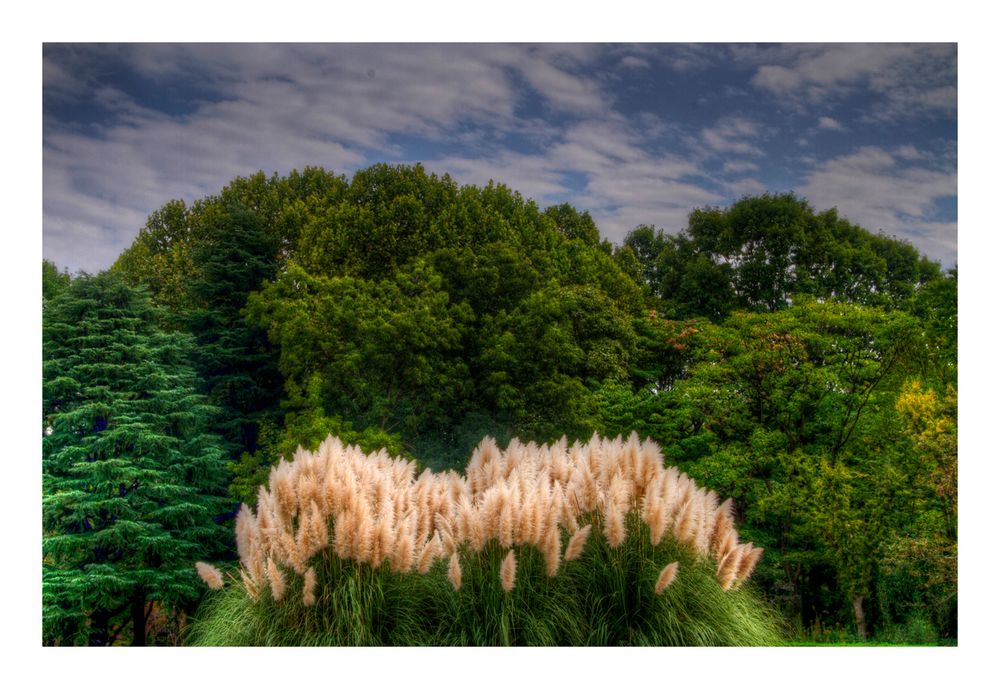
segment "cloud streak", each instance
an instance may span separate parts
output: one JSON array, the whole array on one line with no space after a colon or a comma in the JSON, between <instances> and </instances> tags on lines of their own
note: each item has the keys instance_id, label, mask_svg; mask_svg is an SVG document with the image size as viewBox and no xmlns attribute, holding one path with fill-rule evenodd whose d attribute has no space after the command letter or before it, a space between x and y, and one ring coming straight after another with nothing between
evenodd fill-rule
<instances>
[{"instance_id":1,"label":"cloud streak","mask_svg":"<svg viewBox=\"0 0 1000 689\"><path fill-rule=\"evenodd\" d=\"M950 113L947 51L901 46L866 46L853 53L843 46L709 46L280 44L270 45L48 45L43 52L43 254L61 266L94 271L107 267L130 243L150 213L172 198L192 200L216 193L235 177L261 170L283 174L312 164L347 173L378 161L420 161L465 183L502 182L545 205L567 201L592 213L605 236L619 243L636 224L649 223L678 232L694 207L726 204L745 194L796 188L818 206L840 206L862 225L901 233L937 259L953 256L953 222L935 212L935 200L955 194L953 158L942 168L929 167L932 148L920 137L875 150L852 142L855 129L833 101L861 91L875 93L861 111L875 129L893 111L922 98L925 113ZM807 113L799 121L774 105L778 98ZM801 139L809 150L790 153L785 141ZM817 149L819 139L837 140L839 149ZM776 99L754 99L751 112L747 93L770 93ZM838 132L837 137L811 137L820 130ZM928 81L925 89L910 72Z\"/></svg>"},{"instance_id":2,"label":"cloud streak","mask_svg":"<svg viewBox=\"0 0 1000 689\"><path fill-rule=\"evenodd\" d=\"M785 46L761 49L737 49L741 58L758 64L751 83L759 89L798 105L817 104L865 91L878 95L880 100L868 115L873 119L900 119L933 115L953 116L957 108L957 65L955 44L824 44L815 46Z\"/></svg>"}]
</instances>

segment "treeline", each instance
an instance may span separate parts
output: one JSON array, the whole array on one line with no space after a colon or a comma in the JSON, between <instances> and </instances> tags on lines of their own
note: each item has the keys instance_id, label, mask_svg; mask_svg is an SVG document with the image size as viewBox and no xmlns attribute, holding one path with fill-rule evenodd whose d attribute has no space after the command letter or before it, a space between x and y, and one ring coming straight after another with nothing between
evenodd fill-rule
<instances>
[{"instance_id":1,"label":"treeline","mask_svg":"<svg viewBox=\"0 0 1000 689\"><path fill-rule=\"evenodd\" d=\"M159 571L176 561L179 584L164 596L160 581L122 573L150 565L143 528L163 528L162 513L179 516L165 478L131 469L138 462L152 472L171 465L171 480L214 502L187 509L190 548L218 549L212 539L240 501L252 503L272 464L301 445L313 450L329 432L370 451L384 446L435 469L460 468L482 436L542 441L636 431L661 443L670 462L735 502L747 536L767 549L755 583L801 629L845 627L915 641L957 638L956 468L957 279L901 241L866 231L791 195L748 197L726 209L697 209L677 236L641 225L619 247L601 239L592 217L565 204L542 210L503 185L463 186L415 167L377 165L345 178L314 167L287 175L239 177L214 197L162 206L106 275L72 278L44 265L44 437L45 641L60 643L144 638L131 630L152 616L194 610L194 573L183 570L184 550L159 555ZM97 572L110 576L82 609L74 591ZM113 540L121 555L94 554L104 540ZM156 344L129 360L123 353L148 339ZM155 392L162 388L186 402L177 409ZM109 383L103 371L109 366L129 374Z\"/></svg>"}]
</instances>

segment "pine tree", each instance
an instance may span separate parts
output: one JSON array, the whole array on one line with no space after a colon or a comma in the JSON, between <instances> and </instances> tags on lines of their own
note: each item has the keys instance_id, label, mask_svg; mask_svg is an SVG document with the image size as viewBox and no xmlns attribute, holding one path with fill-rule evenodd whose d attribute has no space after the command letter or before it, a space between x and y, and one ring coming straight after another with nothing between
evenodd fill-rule
<instances>
[{"instance_id":1,"label":"pine tree","mask_svg":"<svg viewBox=\"0 0 1000 689\"><path fill-rule=\"evenodd\" d=\"M192 261L199 267L200 277L192 281L189 289L195 304L188 317L187 329L195 336L198 346L193 363L210 401L221 408L223 412L213 430L222 435L234 460L242 453L257 451L260 421L276 409L282 388L276 348L269 343L264 329L248 324L241 313L249 293L258 289L264 281L273 278L277 270L277 246L254 213L241 204L207 206L203 214L200 240L192 251Z\"/></svg>"},{"instance_id":2,"label":"pine tree","mask_svg":"<svg viewBox=\"0 0 1000 689\"><path fill-rule=\"evenodd\" d=\"M157 330L158 315L145 293L132 289L106 272L95 277L82 276L44 306L43 319L43 609L43 635L46 643L104 645L131 638L134 645L146 644L145 623L154 600L167 611L194 602L202 589L194 569L194 561L219 558L229 546L229 530L220 523L227 509L225 460L217 438L204 431L206 422L216 410L195 392L195 376L188 362L193 344L189 336Z\"/></svg>"}]
</instances>

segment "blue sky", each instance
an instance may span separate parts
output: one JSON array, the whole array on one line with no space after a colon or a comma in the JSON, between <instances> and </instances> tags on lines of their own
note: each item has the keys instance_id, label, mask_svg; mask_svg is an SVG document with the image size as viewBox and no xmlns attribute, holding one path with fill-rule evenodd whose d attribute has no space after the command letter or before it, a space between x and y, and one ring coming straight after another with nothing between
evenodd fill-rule
<instances>
[{"instance_id":1,"label":"blue sky","mask_svg":"<svg viewBox=\"0 0 1000 689\"><path fill-rule=\"evenodd\" d=\"M151 212L174 197L191 201L219 191L230 179L260 170L282 174L312 164L346 174L376 162L421 163L462 183L503 182L544 206L565 202L590 211L604 235L617 244L639 223L652 224L674 234L682 229L692 208L728 204L746 194L795 191L820 211L832 207L861 226L905 239L947 268L955 264L957 253L957 51L956 44L591 44L47 44L43 47L43 255L61 267L94 271L106 268L129 245Z\"/></svg>"}]
</instances>

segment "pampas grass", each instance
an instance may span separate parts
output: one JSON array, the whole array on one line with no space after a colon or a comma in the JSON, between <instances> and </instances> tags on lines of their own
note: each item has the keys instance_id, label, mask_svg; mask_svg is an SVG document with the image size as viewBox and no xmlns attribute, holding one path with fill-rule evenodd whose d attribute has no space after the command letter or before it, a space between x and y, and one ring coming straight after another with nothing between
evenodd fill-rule
<instances>
[{"instance_id":1,"label":"pampas grass","mask_svg":"<svg viewBox=\"0 0 1000 689\"><path fill-rule=\"evenodd\" d=\"M586 524L581 528L571 537L567 546L564 558L567 562L575 560L582 554L585 544L590 534L592 524Z\"/></svg>"},{"instance_id":2,"label":"pampas grass","mask_svg":"<svg viewBox=\"0 0 1000 689\"><path fill-rule=\"evenodd\" d=\"M315 454L299 450L292 462L280 461L260 491L256 512L243 505L237 517L236 538L240 560L238 581L206 606L192 626L192 640L198 643L228 643L247 637L224 632L219 617L242 605L254 610L238 613L267 626L295 617L294 608L316 624L305 624L328 643L497 644L774 643L778 638L750 592L739 590L761 557L761 549L739 542L728 501L723 503L675 468L665 468L658 446L633 434L628 440L592 438L590 442L544 446L514 440L503 452L487 437L475 451L464 474L415 472L415 464L389 457L385 450L367 455L330 437ZM298 631L283 636L272 631L249 632L252 643L303 642ZM715 634L699 626L708 613L717 614ZM200 562L198 572L210 587L217 578ZM351 610L354 618L319 622L317 613L343 618ZM753 631L742 635L731 627L747 623ZM351 632L353 625L367 625L368 633ZM715 593L705 594L707 581L714 581ZM705 608L707 598L718 610Z\"/></svg>"},{"instance_id":3,"label":"pampas grass","mask_svg":"<svg viewBox=\"0 0 1000 689\"><path fill-rule=\"evenodd\" d=\"M198 574L210 589L215 590L220 590L223 586L223 580L221 572L213 566L207 563L201 562L197 562L195 566Z\"/></svg>"},{"instance_id":4,"label":"pampas grass","mask_svg":"<svg viewBox=\"0 0 1000 689\"><path fill-rule=\"evenodd\" d=\"M516 558L513 549L508 552L501 566L500 578L503 590L509 593L514 587L516 574L517 564Z\"/></svg>"},{"instance_id":5,"label":"pampas grass","mask_svg":"<svg viewBox=\"0 0 1000 689\"><path fill-rule=\"evenodd\" d=\"M654 588L655 594L660 595L673 582L676 576L679 566L679 562L673 562L664 567L657 580Z\"/></svg>"},{"instance_id":6,"label":"pampas grass","mask_svg":"<svg viewBox=\"0 0 1000 689\"><path fill-rule=\"evenodd\" d=\"M456 592L461 588L462 582L462 572L457 553L453 553L450 557L448 571L448 578Z\"/></svg>"}]
</instances>

